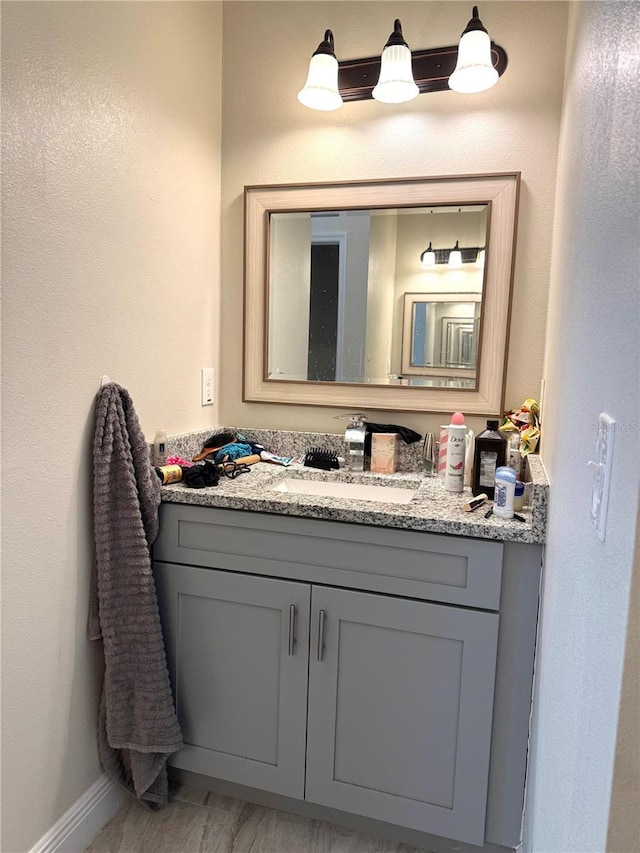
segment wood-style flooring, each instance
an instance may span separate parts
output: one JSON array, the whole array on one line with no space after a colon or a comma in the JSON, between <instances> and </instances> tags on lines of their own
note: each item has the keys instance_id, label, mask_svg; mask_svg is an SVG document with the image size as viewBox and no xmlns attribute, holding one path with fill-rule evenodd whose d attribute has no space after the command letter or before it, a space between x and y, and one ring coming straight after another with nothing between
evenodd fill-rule
<instances>
[{"instance_id":1,"label":"wood-style flooring","mask_svg":"<svg viewBox=\"0 0 640 853\"><path fill-rule=\"evenodd\" d=\"M158 812L151 812L132 798L100 833L84 853L428 853L406 845L387 841L321 822L183 786L177 786L171 804Z\"/></svg>"}]
</instances>

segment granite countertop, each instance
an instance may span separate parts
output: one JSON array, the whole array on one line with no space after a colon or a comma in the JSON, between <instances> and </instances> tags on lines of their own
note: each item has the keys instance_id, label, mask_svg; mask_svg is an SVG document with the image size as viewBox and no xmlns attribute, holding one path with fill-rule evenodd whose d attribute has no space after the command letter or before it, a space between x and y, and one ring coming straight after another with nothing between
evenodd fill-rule
<instances>
[{"instance_id":1,"label":"granite countertop","mask_svg":"<svg viewBox=\"0 0 640 853\"><path fill-rule=\"evenodd\" d=\"M542 464L537 456L528 456L527 479L531 484L532 504L519 513L526 518L524 522L484 517L488 503L472 512L464 512L460 507L473 496L467 487L462 495L446 492L440 477L425 477L414 471L405 471L390 475L351 472L343 469L329 472L320 471L295 463L287 467L261 462L251 466L250 471L232 479L221 476L218 486L201 489L188 488L181 484L162 486L162 502L169 502L345 522L496 540L541 544L545 541L548 492L548 485ZM415 489L415 496L404 504L348 498L330 497L273 491L286 478L344 482Z\"/></svg>"}]
</instances>

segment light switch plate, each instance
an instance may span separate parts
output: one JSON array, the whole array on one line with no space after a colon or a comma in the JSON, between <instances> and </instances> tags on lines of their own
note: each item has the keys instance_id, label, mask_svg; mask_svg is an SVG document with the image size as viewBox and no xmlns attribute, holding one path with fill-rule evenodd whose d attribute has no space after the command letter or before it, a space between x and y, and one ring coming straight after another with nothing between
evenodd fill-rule
<instances>
[{"instance_id":1,"label":"light switch plate","mask_svg":"<svg viewBox=\"0 0 640 853\"><path fill-rule=\"evenodd\" d=\"M201 368L201 405L203 406L212 405L214 401L214 368Z\"/></svg>"},{"instance_id":2,"label":"light switch plate","mask_svg":"<svg viewBox=\"0 0 640 853\"><path fill-rule=\"evenodd\" d=\"M616 421L606 413L601 413L598 418L596 445L596 459L589 461L588 466L593 472L593 483L591 509L591 518L600 542L605 540L610 485L615 425Z\"/></svg>"}]
</instances>

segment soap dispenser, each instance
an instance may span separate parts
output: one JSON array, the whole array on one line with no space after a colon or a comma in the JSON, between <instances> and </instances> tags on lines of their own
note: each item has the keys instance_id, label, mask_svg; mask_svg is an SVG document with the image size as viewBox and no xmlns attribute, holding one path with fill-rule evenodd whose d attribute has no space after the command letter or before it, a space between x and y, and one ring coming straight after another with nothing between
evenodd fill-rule
<instances>
[{"instance_id":1,"label":"soap dispenser","mask_svg":"<svg viewBox=\"0 0 640 853\"><path fill-rule=\"evenodd\" d=\"M364 471L365 444L366 434L366 416L359 413L347 415L350 420L345 432L345 439L347 455L347 466L353 471Z\"/></svg>"}]
</instances>

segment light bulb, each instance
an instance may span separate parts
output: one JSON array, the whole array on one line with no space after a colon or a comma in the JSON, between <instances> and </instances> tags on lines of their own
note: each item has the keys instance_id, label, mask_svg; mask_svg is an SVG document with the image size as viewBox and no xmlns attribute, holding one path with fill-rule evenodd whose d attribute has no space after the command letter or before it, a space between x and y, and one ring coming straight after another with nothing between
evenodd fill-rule
<instances>
[{"instance_id":1,"label":"light bulb","mask_svg":"<svg viewBox=\"0 0 640 853\"><path fill-rule=\"evenodd\" d=\"M459 42L457 62L456 67L448 82L451 89L458 92L467 94L480 92L492 87L497 81L499 77L497 70L493 67L490 38L478 15L478 7L474 5L472 16Z\"/></svg>"},{"instance_id":2,"label":"light bulb","mask_svg":"<svg viewBox=\"0 0 640 853\"><path fill-rule=\"evenodd\" d=\"M406 102L413 99L419 94L419 90L413 79L412 62L411 52L403 37L400 19L396 19L394 23L394 31L390 36L382 52L379 80L372 93L373 98L381 102L393 104Z\"/></svg>"},{"instance_id":3,"label":"light bulb","mask_svg":"<svg viewBox=\"0 0 640 853\"><path fill-rule=\"evenodd\" d=\"M451 251L449 255L448 264L451 267L462 267L462 256L461 252L459 248L459 241L457 241L454 247Z\"/></svg>"},{"instance_id":4,"label":"light bulb","mask_svg":"<svg viewBox=\"0 0 640 853\"><path fill-rule=\"evenodd\" d=\"M332 111L342 106L343 101L338 89L338 63L333 48L333 36L331 30L326 30L324 39L311 57L307 79L304 87L298 94L298 100L306 107L321 111Z\"/></svg>"},{"instance_id":5,"label":"light bulb","mask_svg":"<svg viewBox=\"0 0 640 853\"><path fill-rule=\"evenodd\" d=\"M422 268L428 268L436 266L436 259L435 254L430 241L428 248L421 253L420 258L420 263Z\"/></svg>"}]
</instances>

